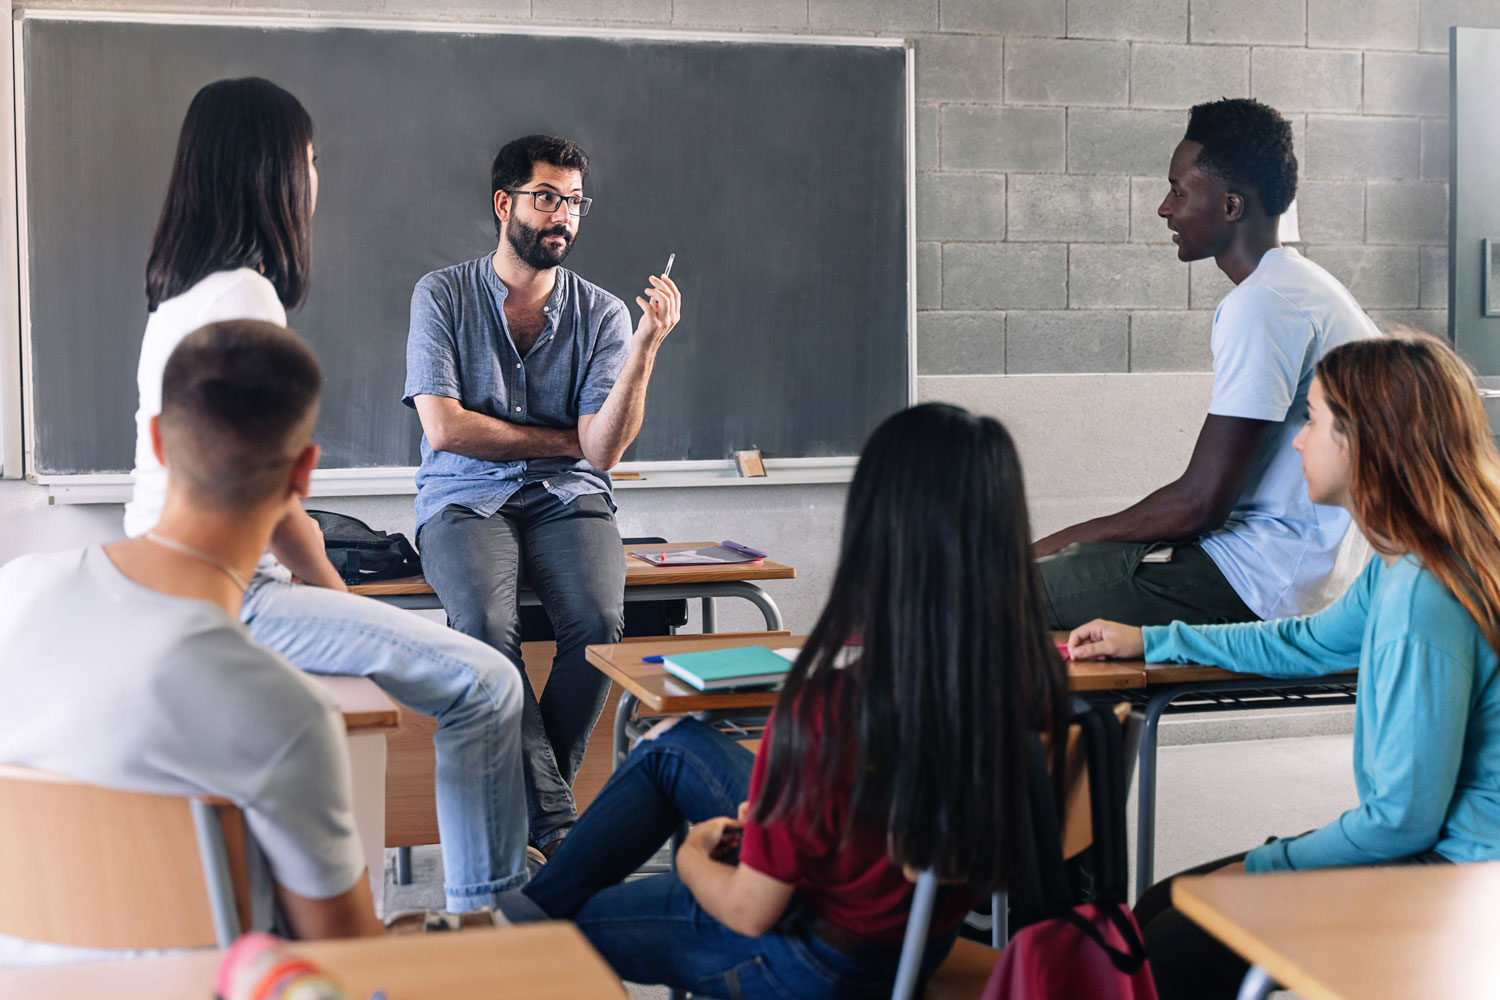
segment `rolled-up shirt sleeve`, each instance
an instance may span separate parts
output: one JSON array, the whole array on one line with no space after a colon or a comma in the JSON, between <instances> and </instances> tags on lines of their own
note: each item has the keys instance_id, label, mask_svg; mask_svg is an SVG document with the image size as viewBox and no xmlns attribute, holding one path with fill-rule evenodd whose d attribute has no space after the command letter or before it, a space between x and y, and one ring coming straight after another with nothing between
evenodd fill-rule
<instances>
[{"instance_id":1,"label":"rolled-up shirt sleeve","mask_svg":"<svg viewBox=\"0 0 1500 1000\"><path fill-rule=\"evenodd\" d=\"M402 402L413 407L416 395L433 395L462 399L459 352L455 336L456 325L452 300L446 288L430 275L417 283L412 294L409 329L406 351L406 375Z\"/></svg>"},{"instance_id":2,"label":"rolled-up shirt sleeve","mask_svg":"<svg viewBox=\"0 0 1500 1000\"><path fill-rule=\"evenodd\" d=\"M596 414L602 409L629 355L631 334L628 314L622 303L616 302L601 318L598 336L584 376L578 389L577 412L581 415Z\"/></svg>"}]
</instances>

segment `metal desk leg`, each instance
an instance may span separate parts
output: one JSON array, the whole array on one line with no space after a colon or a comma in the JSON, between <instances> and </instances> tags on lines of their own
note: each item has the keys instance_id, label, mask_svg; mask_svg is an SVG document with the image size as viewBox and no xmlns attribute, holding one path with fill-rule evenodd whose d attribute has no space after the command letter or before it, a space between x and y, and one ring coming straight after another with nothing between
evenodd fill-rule
<instances>
[{"instance_id":1,"label":"metal desk leg","mask_svg":"<svg viewBox=\"0 0 1500 1000\"><path fill-rule=\"evenodd\" d=\"M413 866L412 849L409 845L396 848L395 882L399 885L411 885L413 878Z\"/></svg>"},{"instance_id":2,"label":"metal desk leg","mask_svg":"<svg viewBox=\"0 0 1500 1000\"><path fill-rule=\"evenodd\" d=\"M762 611L767 630L773 631L785 629L784 622L778 606L763 589L753 583L741 581L729 587L729 593L755 604Z\"/></svg>"},{"instance_id":3,"label":"metal desk leg","mask_svg":"<svg viewBox=\"0 0 1500 1000\"><path fill-rule=\"evenodd\" d=\"M1140 736L1137 790L1137 834L1136 900L1154 883L1154 833L1159 721L1166 707L1182 690L1181 686L1167 686L1151 697L1143 712Z\"/></svg>"},{"instance_id":4,"label":"metal desk leg","mask_svg":"<svg viewBox=\"0 0 1500 1000\"><path fill-rule=\"evenodd\" d=\"M631 691L623 691L617 705L613 724L612 745L612 771L617 770L629 751L629 723L639 699Z\"/></svg>"},{"instance_id":5,"label":"metal desk leg","mask_svg":"<svg viewBox=\"0 0 1500 1000\"><path fill-rule=\"evenodd\" d=\"M717 632L714 598L705 596L701 601L702 630L705 634Z\"/></svg>"},{"instance_id":6,"label":"metal desk leg","mask_svg":"<svg viewBox=\"0 0 1500 1000\"><path fill-rule=\"evenodd\" d=\"M1236 1000L1264 1000L1275 987L1275 983L1265 968L1253 964L1242 981Z\"/></svg>"}]
</instances>

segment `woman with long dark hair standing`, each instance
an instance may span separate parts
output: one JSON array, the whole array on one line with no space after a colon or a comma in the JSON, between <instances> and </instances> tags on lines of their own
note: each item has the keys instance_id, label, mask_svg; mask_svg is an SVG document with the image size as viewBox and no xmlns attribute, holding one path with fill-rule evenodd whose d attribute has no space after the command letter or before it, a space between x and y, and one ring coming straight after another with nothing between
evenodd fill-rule
<instances>
[{"instance_id":1,"label":"woman with long dark hair standing","mask_svg":"<svg viewBox=\"0 0 1500 1000\"><path fill-rule=\"evenodd\" d=\"M527 836L519 743L520 677L506 659L482 642L377 602L350 595L326 557L319 527L293 496L253 579L247 585L240 616L254 639L311 673L367 675L404 704L438 719L436 793L448 908L459 912L487 904L526 878ZM150 423L160 412L163 371L173 350L186 335L211 322L251 318L286 326L286 313L306 295L311 254L311 224L318 194L311 118L294 96L267 80L252 77L217 81L202 88L189 105L147 267L146 292L150 311L137 372L139 395L134 493L125 510L125 533L179 549L192 540L164 538L155 532L165 498L166 474L151 448ZM250 420L255 418L256 399L238 401Z\"/></svg>"},{"instance_id":2,"label":"woman with long dark hair standing","mask_svg":"<svg viewBox=\"0 0 1500 1000\"><path fill-rule=\"evenodd\" d=\"M525 889L503 896L500 909L512 919L572 919L625 980L672 985L705 997L847 997L888 995L912 894L908 873L928 868L957 883L940 896L929 966L942 958L969 904L1015 874L1020 840L1029 828L1024 785L1025 748L1037 732L1050 732L1057 748L1066 716L1065 676L1046 629L1030 541L1020 466L1011 438L997 421L931 403L892 416L868 440L851 485L838 564L829 601L789 674L757 758L705 724L687 718L640 744L610 780L549 864ZM683 819L695 824L678 854L676 873L621 882L656 851ZM714 856L726 834L742 839L737 863Z\"/></svg>"},{"instance_id":3,"label":"woman with long dark hair standing","mask_svg":"<svg viewBox=\"0 0 1500 1000\"><path fill-rule=\"evenodd\" d=\"M1072 654L1202 663L1263 675L1307 676L1357 669L1359 694L1354 733L1354 765L1359 804L1319 830L1271 841L1244 854L1209 863L1184 874L1296 870L1340 865L1437 864L1500 859L1500 466L1472 374L1448 345L1426 335L1406 334L1345 344L1328 353L1316 366L1306 425L1295 440L1312 501L1347 508L1378 554L1339 602L1313 616L1237 625L1136 628L1098 620L1073 631ZM1247 965L1170 906L1171 878L1146 891L1136 908L1162 999L1233 996Z\"/></svg>"}]
</instances>

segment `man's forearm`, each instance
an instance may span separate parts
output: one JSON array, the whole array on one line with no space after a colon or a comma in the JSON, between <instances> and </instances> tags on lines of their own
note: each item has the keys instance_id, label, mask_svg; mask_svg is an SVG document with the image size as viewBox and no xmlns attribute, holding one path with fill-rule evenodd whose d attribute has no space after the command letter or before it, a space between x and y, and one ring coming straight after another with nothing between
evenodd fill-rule
<instances>
[{"instance_id":1,"label":"man's forearm","mask_svg":"<svg viewBox=\"0 0 1500 1000\"><path fill-rule=\"evenodd\" d=\"M317 523L302 507L300 501L294 499L288 503L287 512L274 529L269 547L276 559L291 572L293 576L304 583L329 589L344 591L347 587L328 559L323 537Z\"/></svg>"},{"instance_id":2,"label":"man's forearm","mask_svg":"<svg viewBox=\"0 0 1500 1000\"><path fill-rule=\"evenodd\" d=\"M638 433L643 423L647 390L656 354L655 348L645 348L633 343L631 352L604 404L589 425L585 434L579 436L583 456L596 468L606 471L617 464Z\"/></svg>"},{"instance_id":3,"label":"man's forearm","mask_svg":"<svg viewBox=\"0 0 1500 1000\"><path fill-rule=\"evenodd\" d=\"M582 457L577 428L556 428L519 424L467 410L444 420L445 426L435 443L429 433L429 442L436 449L488 461L510 461L554 457Z\"/></svg>"},{"instance_id":4,"label":"man's forearm","mask_svg":"<svg viewBox=\"0 0 1500 1000\"><path fill-rule=\"evenodd\" d=\"M1125 510L1076 524L1040 539L1033 546L1033 552L1038 557L1049 555L1069 545L1088 542L1166 542L1192 539L1216 526L1207 524L1208 517L1203 503L1187 494L1179 481L1157 490Z\"/></svg>"}]
</instances>

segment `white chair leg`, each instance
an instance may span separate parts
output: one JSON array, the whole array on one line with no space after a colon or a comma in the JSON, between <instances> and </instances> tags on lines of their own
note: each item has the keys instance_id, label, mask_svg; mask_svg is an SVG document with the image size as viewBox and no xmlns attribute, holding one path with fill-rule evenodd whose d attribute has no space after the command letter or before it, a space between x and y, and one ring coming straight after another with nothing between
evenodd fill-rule
<instances>
[{"instance_id":1,"label":"white chair leg","mask_svg":"<svg viewBox=\"0 0 1500 1000\"><path fill-rule=\"evenodd\" d=\"M1270 993L1276 984L1266 969L1258 965L1252 965L1242 981L1236 1000L1264 1000Z\"/></svg>"}]
</instances>

